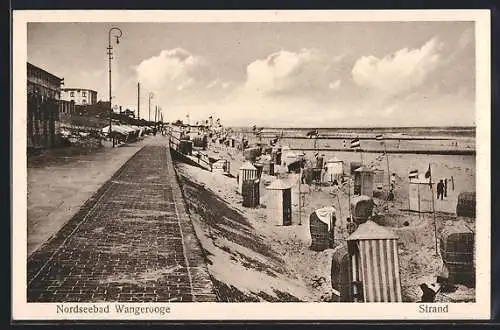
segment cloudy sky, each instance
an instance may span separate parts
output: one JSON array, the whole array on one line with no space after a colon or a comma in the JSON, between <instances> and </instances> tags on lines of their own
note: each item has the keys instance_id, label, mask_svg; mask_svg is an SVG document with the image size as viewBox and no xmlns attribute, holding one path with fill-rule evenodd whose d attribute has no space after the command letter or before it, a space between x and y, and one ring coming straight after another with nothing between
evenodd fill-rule
<instances>
[{"instance_id":1,"label":"cloudy sky","mask_svg":"<svg viewBox=\"0 0 500 330\"><path fill-rule=\"evenodd\" d=\"M205 119L210 115L222 118L223 123L229 125L247 125L319 127L474 125L475 77L474 25L470 22L381 22L374 23L337 22L313 22L305 23L28 23L28 61L64 78L66 87L80 87L98 90L98 99L108 100L107 56L108 28L118 25L124 33L118 45L114 45L113 76L113 102L135 110L137 106L137 81L141 82L141 117L147 119L148 93L154 92L153 104L161 105L165 120L184 119L188 113L192 121Z\"/></svg>"}]
</instances>

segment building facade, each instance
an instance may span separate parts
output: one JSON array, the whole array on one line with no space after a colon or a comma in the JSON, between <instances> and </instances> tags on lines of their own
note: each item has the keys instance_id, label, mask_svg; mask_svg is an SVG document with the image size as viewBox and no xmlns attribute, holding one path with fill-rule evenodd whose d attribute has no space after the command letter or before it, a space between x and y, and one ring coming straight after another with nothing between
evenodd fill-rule
<instances>
[{"instance_id":1,"label":"building facade","mask_svg":"<svg viewBox=\"0 0 500 330\"><path fill-rule=\"evenodd\" d=\"M59 119L62 120L66 120L70 118L72 114L74 114L76 110L75 102L74 101L70 101L60 100L59 103Z\"/></svg>"},{"instance_id":2,"label":"building facade","mask_svg":"<svg viewBox=\"0 0 500 330\"><path fill-rule=\"evenodd\" d=\"M77 88L62 88L61 91L61 99L65 101L73 101L77 105L94 105L97 101L97 92L93 90L89 89Z\"/></svg>"},{"instance_id":3,"label":"building facade","mask_svg":"<svg viewBox=\"0 0 500 330\"><path fill-rule=\"evenodd\" d=\"M128 109L122 110L120 106L120 112L118 112L122 115L124 115L131 118L135 118L135 112L132 110Z\"/></svg>"},{"instance_id":4,"label":"building facade","mask_svg":"<svg viewBox=\"0 0 500 330\"><path fill-rule=\"evenodd\" d=\"M36 147L50 147L56 145L56 123L59 119L59 105L61 86L64 80L32 64L27 63L27 142L29 148Z\"/></svg>"}]
</instances>

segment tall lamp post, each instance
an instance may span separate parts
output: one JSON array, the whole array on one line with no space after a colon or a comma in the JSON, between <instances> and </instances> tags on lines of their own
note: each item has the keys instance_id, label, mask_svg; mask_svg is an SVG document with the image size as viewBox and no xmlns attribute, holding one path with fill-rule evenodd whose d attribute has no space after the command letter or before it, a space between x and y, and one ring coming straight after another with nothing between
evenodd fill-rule
<instances>
[{"instance_id":1,"label":"tall lamp post","mask_svg":"<svg viewBox=\"0 0 500 330\"><path fill-rule=\"evenodd\" d=\"M109 114L110 118L109 119L109 136L111 137L112 141L112 146L115 147L115 141L113 137L112 136L112 116L113 112L112 107L112 96L111 65L111 60L113 59L112 55L114 54L112 52L113 48L111 42L111 37L113 32L115 32L116 44L119 44L119 39L122 35L122 31L118 28L117 27L113 27L109 30L108 35L108 46L107 51L109 67L109 104L110 102Z\"/></svg>"},{"instance_id":2,"label":"tall lamp post","mask_svg":"<svg viewBox=\"0 0 500 330\"><path fill-rule=\"evenodd\" d=\"M149 114L148 121L151 121L151 99L154 98L154 93L150 92L149 95Z\"/></svg>"}]
</instances>

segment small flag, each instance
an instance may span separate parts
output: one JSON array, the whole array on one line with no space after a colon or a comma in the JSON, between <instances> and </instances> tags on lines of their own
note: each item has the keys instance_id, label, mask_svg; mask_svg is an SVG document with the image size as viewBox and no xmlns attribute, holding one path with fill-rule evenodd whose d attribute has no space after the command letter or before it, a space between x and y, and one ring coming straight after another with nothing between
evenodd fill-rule
<instances>
[{"instance_id":1,"label":"small flag","mask_svg":"<svg viewBox=\"0 0 500 330\"><path fill-rule=\"evenodd\" d=\"M377 136L376 134L376 140L381 141L383 140L383 135L382 134L378 134Z\"/></svg>"},{"instance_id":2,"label":"small flag","mask_svg":"<svg viewBox=\"0 0 500 330\"><path fill-rule=\"evenodd\" d=\"M309 131L306 135L307 136L310 138L314 138L318 136L319 134L318 130L316 129L314 130Z\"/></svg>"},{"instance_id":3,"label":"small flag","mask_svg":"<svg viewBox=\"0 0 500 330\"><path fill-rule=\"evenodd\" d=\"M414 178L418 178L418 170L413 170L409 172L409 177L410 179Z\"/></svg>"},{"instance_id":4,"label":"small flag","mask_svg":"<svg viewBox=\"0 0 500 330\"><path fill-rule=\"evenodd\" d=\"M431 168L429 163L429 167L425 174L425 178L430 178L431 176Z\"/></svg>"},{"instance_id":5,"label":"small flag","mask_svg":"<svg viewBox=\"0 0 500 330\"><path fill-rule=\"evenodd\" d=\"M429 178L429 185L430 189L432 189L431 174L431 168L429 163L429 167L425 174L425 178Z\"/></svg>"},{"instance_id":6,"label":"small flag","mask_svg":"<svg viewBox=\"0 0 500 330\"><path fill-rule=\"evenodd\" d=\"M350 146L352 149L359 148L360 148L360 142L359 138L355 138L357 139L353 139L351 142Z\"/></svg>"}]
</instances>

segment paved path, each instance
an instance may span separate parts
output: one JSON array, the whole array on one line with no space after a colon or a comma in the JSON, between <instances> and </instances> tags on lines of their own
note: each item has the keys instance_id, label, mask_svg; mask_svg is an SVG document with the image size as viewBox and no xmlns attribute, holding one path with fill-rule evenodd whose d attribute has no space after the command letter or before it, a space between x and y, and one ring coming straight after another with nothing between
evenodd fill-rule
<instances>
[{"instance_id":1,"label":"paved path","mask_svg":"<svg viewBox=\"0 0 500 330\"><path fill-rule=\"evenodd\" d=\"M29 167L27 175L27 189L28 251L28 256L43 244L77 213L80 207L132 156L154 137L147 137L145 140L115 148L101 148L99 152L83 155L77 155L69 157L68 161L60 163L50 164L43 166Z\"/></svg>"},{"instance_id":2,"label":"paved path","mask_svg":"<svg viewBox=\"0 0 500 330\"><path fill-rule=\"evenodd\" d=\"M28 260L28 302L97 302L101 301L144 302L216 301L213 289L191 221L186 212L168 149L161 145L148 145L141 149L117 171L54 237L31 255Z\"/></svg>"}]
</instances>

